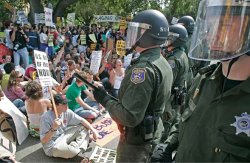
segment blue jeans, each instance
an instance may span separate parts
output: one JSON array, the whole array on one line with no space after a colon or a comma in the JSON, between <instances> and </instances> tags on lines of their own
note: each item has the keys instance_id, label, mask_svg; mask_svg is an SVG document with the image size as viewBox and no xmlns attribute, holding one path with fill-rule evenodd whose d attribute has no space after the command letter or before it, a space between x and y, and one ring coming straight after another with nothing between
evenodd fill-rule
<instances>
[{"instance_id":1,"label":"blue jeans","mask_svg":"<svg viewBox=\"0 0 250 163\"><path fill-rule=\"evenodd\" d=\"M24 114L26 115L27 113L26 114L25 104L23 100L21 99L15 99L12 103Z\"/></svg>"},{"instance_id":2,"label":"blue jeans","mask_svg":"<svg viewBox=\"0 0 250 163\"><path fill-rule=\"evenodd\" d=\"M24 65L24 69L26 69L28 67L29 63L29 55L28 51L26 47L25 47L21 49L20 49L15 52L14 53L14 62L15 66L19 66L20 64L20 60L22 56L22 60Z\"/></svg>"},{"instance_id":3,"label":"blue jeans","mask_svg":"<svg viewBox=\"0 0 250 163\"><path fill-rule=\"evenodd\" d=\"M91 110L87 110L82 107L79 108L74 111L74 112L81 117L87 119L95 119L97 116L97 114Z\"/></svg>"}]
</instances>

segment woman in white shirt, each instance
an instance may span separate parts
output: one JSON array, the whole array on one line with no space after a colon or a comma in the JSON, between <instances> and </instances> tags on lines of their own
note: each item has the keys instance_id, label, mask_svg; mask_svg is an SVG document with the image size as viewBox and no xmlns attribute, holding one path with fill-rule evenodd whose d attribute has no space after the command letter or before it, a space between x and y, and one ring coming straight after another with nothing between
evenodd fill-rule
<instances>
[{"instance_id":1,"label":"woman in white shirt","mask_svg":"<svg viewBox=\"0 0 250 163\"><path fill-rule=\"evenodd\" d=\"M46 24L42 25L40 35L39 33L40 41L40 49L38 50L45 52L47 47L48 47L48 34L47 36L48 32L48 28L44 25Z\"/></svg>"}]
</instances>

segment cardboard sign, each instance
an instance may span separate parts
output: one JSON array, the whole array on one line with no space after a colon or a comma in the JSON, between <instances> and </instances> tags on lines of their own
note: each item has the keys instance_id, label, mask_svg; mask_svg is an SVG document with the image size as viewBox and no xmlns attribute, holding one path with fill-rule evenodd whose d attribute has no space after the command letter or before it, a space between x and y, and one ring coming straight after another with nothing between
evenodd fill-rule
<instances>
[{"instance_id":1,"label":"cardboard sign","mask_svg":"<svg viewBox=\"0 0 250 163\"><path fill-rule=\"evenodd\" d=\"M0 103L0 110L1 110L6 113L10 115L12 118L14 122L16 129L18 143L20 144L27 138L29 133L27 123L27 119L25 115L21 113L19 109L6 97L2 97Z\"/></svg>"},{"instance_id":2,"label":"cardboard sign","mask_svg":"<svg viewBox=\"0 0 250 163\"><path fill-rule=\"evenodd\" d=\"M116 51L118 55L123 56L126 54L125 43L125 41L121 40L117 40L116 47Z\"/></svg>"},{"instance_id":3,"label":"cardboard sign","mask_svg":"<svg viewBox=\"0 0 250 163\"><path fill-rule=\"evenodd\" d=\"M101 63L102 55L102 51L92 51L91 58L90 70L92 71L95 76L99 71L99 68Z\"/></svg>"},{"instance_id":4,"label":"cardboard sign","mask_svg":"<svg viewBox=\"0 0 250 163\"><path fill-rule=\"evenodd\" d=\"M43 87L52 86L53 86L53 82L52 84L50 73L48 60L47 55L45 52L41 52L41 51L34 50L34 56L36 65L37 73L39 77L40 82Z\"/></svg>"},{"instance_id":5,"label":"cardboard sign","mask_svg":"<svg viewBox=\"0 0 250 163\"><path fill-rule=\"evenodd\" d=\"M109 149L105 148L100 148L102 147L95 146L95 148L92 154L91 155L90 160L94 161L92 162L101 163L115 163L116 161L116 150Z\"/></svg>"},{"instance_id":6,"label":"cardboard sign","mask_svg":"<svg viewBox=\"0 0 250 163\"><path fill-rule=\"evenodd\" d=\"M45 25L48 26L52 26L53 25L52 18L52 14L53 10L49 8L44 7L45 19Z\"/></svg>"},{"instance_id":7,"label":"cardboard sign","mask_svg":"<svg viewBox=\"0 0 250 163\"><path fill-rule=\"evenodd\" d=\"M120 131L118 129L117 125L114 120L112 120L108 113L104 118L92 124L93 128L95 128L99 134L97 141L96 139L96 144L99 146L103 147L104 146L119 136L120 136ZM92 137L93 135L91 134L90 136Z\"/></svg>"}]
</instances>

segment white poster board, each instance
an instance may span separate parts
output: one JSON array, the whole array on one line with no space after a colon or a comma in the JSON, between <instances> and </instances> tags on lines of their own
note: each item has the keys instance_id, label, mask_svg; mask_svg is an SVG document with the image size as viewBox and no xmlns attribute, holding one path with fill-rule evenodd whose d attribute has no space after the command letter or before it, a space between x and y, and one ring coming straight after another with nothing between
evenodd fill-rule
<instances>
[{"instance_id":1,"label":"white poster board","mask_svg":"<svg viewBox=\"0 0 250 163\"><path fill-rule=\"evenodd\" d=\"M98 73L101 62L102 56L102 51L92 51L91 58L90 70L92 71L95 76L97 73Z\"/></svg>"},{"instance_id":2,"label":"white poster board","mask_svg":"<svg viewBox=\"0 0 250 163\"><path fill-rule=\"evenodd\" d=\"M91 156L90 155L90 160L93 160L94 162L101 163L115 163L116 161L116 150L109 149L105 148L100 148L102 147L95 146L95 148Z\"/></svg>"},{"instance_id":3,"label":"white poster board","mask_svg":"<svg viewBox=\"0 0 250 163\"><path fill-rule=\"evenodd\" d=\"M8 98L4 96L5 97L1 98L0 105L0 110L1 110L6 113L10 115L12 118L14 122L16 130L18 143L20 144L28 137L29 133L27 125L27 120L26 116L22 113L20 111Z\"/></svg>"},{"instance_id":4,"label":"white poster board","mask_svg":"<svg viewBox=\"0 0 250 163\"><path fill-rule=\"evenodd\" d=\"M39 76L40 84L41 82L42 87L51 86L53 86L53 84L51 80L51 76L50 73L48 60L47 55L45 52L41 52L41 51L34 50L34 55L36 67L38 76Z\"/></svg>"},{"instance_id":5,"label":"white poster board","mask_svg":"<svg viewBox=\"0 0 250 163\"><path fill-rule=\"evenodd\" d=\"M44 7L45 19L45 25L48 26L52 26L53 25L52 18L52 14L53 10L49 8Z\"/></svg>"},{"instance_id":6,"label":"white poster board","mask_svg":"<svg viewBox=\"0 0 250 163\"><path fill-rule=\"evenodd\" d=\"M126 56L124 56L124 67L127 68L131 63L131 59L132 61L133 54L131 54L133 53L129 54Z\"/></svg>"}]
</instances>

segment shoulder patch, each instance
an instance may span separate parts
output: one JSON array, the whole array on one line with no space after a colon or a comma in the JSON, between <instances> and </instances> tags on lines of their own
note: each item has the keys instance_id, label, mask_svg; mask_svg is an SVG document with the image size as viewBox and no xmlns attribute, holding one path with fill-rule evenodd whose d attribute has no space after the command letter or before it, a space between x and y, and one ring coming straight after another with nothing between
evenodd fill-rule
<instances>
[{"instance_id":1,"label":"shoulder patch","mask_svg":"<svg viewBox=\"0 0 250 163\"><path fill-rule=\"evenodd\" d=\"M135 68L132 70L131 79L130 77L131 83L132 81L135 85L136 84L144 82L145 78L146 71L145 68Z\"/></svg>"},{"instance_id":2,"label":"shoulder patch","mask_svg":"<svg viewBox=\"0 0 250 163\"><path fill-rule=\"evenodd\" d=\"M168 62L170 66L172 69L175 68L176 64L175 66L175 61L173 60L168 60Z\"/></svg>"}]
</instances>

